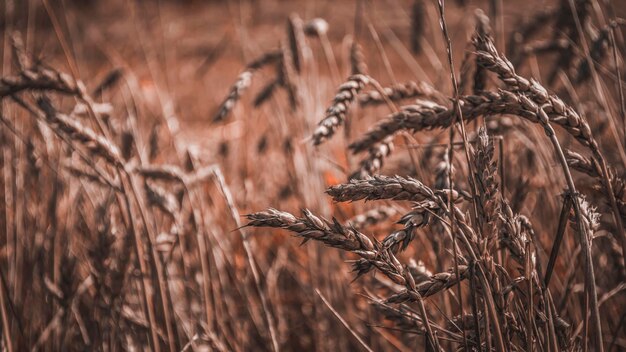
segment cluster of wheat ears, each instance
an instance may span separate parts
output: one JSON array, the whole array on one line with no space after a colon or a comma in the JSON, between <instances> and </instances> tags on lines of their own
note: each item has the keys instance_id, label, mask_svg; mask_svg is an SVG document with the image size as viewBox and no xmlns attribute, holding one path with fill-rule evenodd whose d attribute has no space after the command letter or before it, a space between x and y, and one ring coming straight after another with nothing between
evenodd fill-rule
<instances>
[{"instance_id":1,"label":"cluster of wheat ears","mask_svg":"<svg viewBox=\"0 0 626 352\"><path fill-rule=\"evenodd\" d=\"M545 351L598 351L626 348L626 265L626 166L624 100L621 86L622 20L616 17L599 29L593 20L600 1L566 0L554 8L536 13L510 30L494 30L483 11L475 11L475 26L457 73L443 0L434 3L446 52L442 88L451 88L451 95L425 81L397 81L386 87L371 75L360 37L350 37L345 45L350 71L321 118L315 108L320 98L307 84L316 79L337 82L341 76L325 20L317 18L307 22L292 14L287 21L287 34L279 46L248 62L211 119L214 127L255 112L240 105L256 78L269 77L252 101L255 109L268 108L277 113L277 143L263 135L256 146L256 164L279 157L287 175L277 198L262 198L271 208L258 212L260 187L248 194L247 178L261 176L248 166L228 172L229 143L223 142L218 153L224 162L208 162L178 139L172 123L162 123L142 135L141 102L131 92L123 101L126 117L118 118L119 109L105 100L124 75L115 69L91 90L79 78L75 63L68 59L71 73L63 73L31 58L18 32L7 34L17 73L0 78L3 218L0 299L3 350L214 350L349 349ZM250 228L283 228L305 242L317 242L346 253L338 257L321 247L293 248L286 243L258 244L265 229ZM412 8L411 47L415 55L423 55L424 35L425 2L417 0ZM515 71L540 55L546 55L543 83ZM355 17L367 23L385 70L393 77L393 68L365 11L361 8ZM321 162L345 175L345 183L311 174L319 171ZM442 143L416 143L420 136L431 130L448 131ZM231 189L230 174L242 174L244 191ZM387 115L368 127L362 115L378 116L385 109ZM50 16L64 51L68 49L58 22ZM336 163L327 161L326 150L339 150ZM301 215L276 209L294 203ZM341 266L348 258L353 270L351 278ZM498 17L500 2L493 1L489 12ZM316 63L312 42L320 48L322 60ZM538 41L549 26L560 29ZM506 56L495 38L506 40ZM603 86L605 76L616 83ZM529 196L535 188L546 194ZM317 115L317 126L307 123ZM251 213L240 216L242 206Z\"/></svg>"}]
</instances>

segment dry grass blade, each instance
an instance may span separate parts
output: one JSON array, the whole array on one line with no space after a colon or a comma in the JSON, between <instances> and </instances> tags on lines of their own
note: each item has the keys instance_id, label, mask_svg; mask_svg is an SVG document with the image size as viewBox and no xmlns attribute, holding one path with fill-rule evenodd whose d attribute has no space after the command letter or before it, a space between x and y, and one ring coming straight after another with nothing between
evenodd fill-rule
<instances>
[{"instance_id":1,"label":"dry grass blade","mask_svg":"<svg viewBox=\"0 0 626 352\"><path fill-rule=\"evenodd\" d=\"M349 331L359 343L366 351L373 352L373 351L363 340L349 325L341 316L331 305L326 298L317 288L315 291L327 307L333 314L342 324L345 328L349 330Z\"/></svg>"}]
</instances>

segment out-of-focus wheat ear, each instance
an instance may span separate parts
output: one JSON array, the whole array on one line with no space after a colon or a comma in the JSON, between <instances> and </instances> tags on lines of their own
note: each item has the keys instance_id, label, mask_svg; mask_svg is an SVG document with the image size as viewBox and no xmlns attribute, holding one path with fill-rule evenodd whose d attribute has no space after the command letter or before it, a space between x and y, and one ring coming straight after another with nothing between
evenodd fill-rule
<instances>
[{"instance_id":1,"label":"out-of-focus wheat ear","mask_svg":"<svg viewBox=\"0 0 626 352\"><path fill-rule=\"evenodd\" d=\"M245 90L250 87L252 80L253 71L244 71L239 75L237 80L234 85L230 89L229 94L220 106L217 113L213 119L213 123L221 122L226 119L229 114L234 108L236 104L240 99Z\"/></svg>"},{"instance_id":2,"label":"out-of-focus wheat ear","mask_svg":"<svg viewBox=\"0 0 626 352\"><path fill-rule=\"evenodd\" d=\"M395 328L399 328L407 331L416 332L424 335L426 332L421 321L421 318L410 310L401 305L396 308L396 307L386 303L382 300L373 300L370 304L379 312L384 316L384 318L393 322Z\"/></svg>"},{"instance_id":3,"label":"out-of-focus wheat ear","mask_svg":"<svg viewBox=\"0 0 626 352\"><path fill-rule=\"evenodd\" d=\"M152 181L146 180L144 184L147 198L149 204L158 208L166 214L168 214L172 219L176 219L180 210L180 205L175 195L169 192L164 188Z\"/></svg>"},{"instance_id":4,"label":"out-of-focus wheat ear","mask_svg":"<svg viewBox=\"0 0 626 352\"><path fill-rule=\"evenodd\" d=\"M100 175L77 163L76 162L64 164L63 166L69 173L71 175L80 179L84 179L90 182L98 184L105 187L110 187L116 191L120 192L122 191L119 179L111 177L107 179Z\"/></svg>"},{"instance_id":5,"label":"out-of-focus wheat ear","mask_svg":"<svg viewBox=\"0 0 626 352\"><path fill-rule=\"evenodd\" d=\"M92 91L92 96L96 97L115 86L124 75L123 69L119 68L115 68L110 71L107 74L102 80Z\"/></svg>"},{"instance_id":6,"label":"out-of-focus wheat ear","mask_svg":"<svg viewBox=\"0 0 626 352\"><path fill-rule=\"evenodd\" d=\"M350 105L355 101L358 94L369 82L369 78L365 75L357 74L349 77L347 81L340 86L339 90L330 106L326 111L325 116L318 124L318 126L314 132L312 138L314 146L322 143L333 136L338 127L344 123Z\"/></svg>"},{"instance_id":7,"label":"out-of-focus wheat ear","mask_svg":"<svg viewBox=\"0 0 626 352\"><path fill-rule=\"evenodd\" d=\"M144 165L138 166L132 170L133 173L137 173L146 178L151 179L169 182L181 182L185 181L186 177L184 172L177 166L173 165Z\"/></svg>"},{"instance_id":8,"label":"out-of-focus wheat ear","mask_svg":"<svg viewBox=\"0 0 626 352\"><path fill-rule=\"evenodd\" d=\"M363 213L355 216L345 222L346 226L350 226L357 230L361 230L366 228L383 222L389 219L393 216L397 214L397 210L395 208L388 206L380 206Z\"/></svg>"},{"instance_id":9,"label":"out-of-focus wheat ear","mask_svg":"<svg viewBox=\"0 0 626 352\"><path fill-rule=\"evenodd\" d=\"M79 95L84 86L81 82L75 80L69 75L64 73L60 73L52 69L41 66L37 66L21 71L18 75L5 76L0 79L0 98L12 95L24 90L48 91L48 90L70 95Z\"/></svg>"},{"instance_id":10,"label":"out-of-focus wheat ear","mask_svg":"<svg viewBox=\"0 0 626 352\"><path fill-rule=\"evenodd\" d=\"M569 72L575 63L576 53L576 48L581 47L581 43L586 40L583 32L587 25L591 17L591 1L584 0L578 1L560 1L560 8L557 13L556 22L553 27L561 30L553 32L553 40L559 37L566 38L570 44L566 49L559 52L552 69L548 75L547 82L547 86L552 86L558 77L560 72ZM580 24L582 31L578 31L578 24Z\"/></svg>"},{"instance_id":11,"label":"out-of-focus wheat ear","mask_svg":"<svg viewBox=\"0 0 626 352\"><path fill-rule=\"evenodd\" d=\"M415 0L413 3L411 15L411 32L410 36L411 42L411 49L414 54L420 54L422 50L421 42L424 32L425 27L426 12L423 0Z\"/></svg>"},{"instance_id":12,"label":"out-of-focus wheat ear","mask_svg":"<svg viewBox=\"0 0 626 352\"><path fill-rule=\"evenodd\" d=\"M553 40L547 40L535 42L523 45L519 50L519 54L514 58L510 59L514 67L518 67L523 63L526 58L532 55L539 55L548 53L559 52L566 50L571 44L565 39L557 39Z\"/></svg>"},{"instance_id":13,"label":"out-of-focus wheat ear","mask_svg":"<svg viewBox=\"0 0 626 352\"><path fill-rule=\"evenodd\" d=\"M267 66L277 62L281 59L282 55L282 51L280 49L276 49L267 52L261 55L247 64L245 70L254 71L261 69Z\"/></svg>"},{"instance_id":14,"label":"out-of-focus wheat ear","mask_svg":"<svg viewBox=\"0 0 626 352\"><path fill-rule=\"evenodd\" d=\"M304 28L304 34L312 36L312 35L319 36L326 35L329 29L329 25L327 21L322 18L314 18L305 24Z\"/></svg>"},{"instance_id":15,"label":"out-of-focus wheat ear","mask_svg":"<svg viewBox=\"0 0 626 352\"><path fill-rule=\"evenodd\" d=\"M304 61L304 57L310 49L306 48L306 39L304 31L304 24L301 18L296 14L291 14L288 19L287 24L287 34L289 45L289 49L293 62L293 66L298 74L301 72Z\"/></svg>"},{"instance_id":16,"label":"out-of-focus wheat ear","mask_svg":"<svg viewBox=\"0 0 626 352\"><path fill-rule=\"evenodd\" d=\"M454 175L455 168L450 161L448 147L441 154L441 159L435 167L435 178L434 189L442 190L454 188L454 184L450 185L450 174Z\"/></svg>"},{"instance_id":17,"label":"out-of-focus wheat ear","mask_svg":"<svg viewBox=\"0 0 626 352\"><path fill-rule=\"evenodd\" d=\"M120 167L124 165L120 152L117 146L102 136L95 133L92 129L85 126L73 119L56 111L47 97L43 96L37 99L37 103L40 109L45 113L48 123L63 132L67 134L70 138L79 142L84 146L95 156L101 157L115 166Z\"/></svg>"},{"instance_id":18,"label":"out-of-focus wheat ear","mask_svg":"<svg viewBox=\"0 0 626 352\"><path fill-rule=\"evenodd\" d=\"M277 79L271 81L264 86L257 94L254 100L253 104L255 108L259 107L269 100L273 95L279 85L279 81Z\"/></svg>"},{"instance_id":19,"label":"out-of-focus wheat ear","mask_svg":"<svg viewBox=\"0 0 626 352\"><path fill-rule=\"evenodd\" d=\"M123 159L127 162L131 159L133 150L133 148L136 148L136 144L135 137L132 130L132 126L130 126L130 123L126 122L123 127L120 138L121 140L120 147L121 145L121 154Z\"/></svg>"},{"instance_id":20,"label":"out-of-focus wheat ear","mask_svg":"<svg viewBox=\"0 0 626 352\"><path fill-rule=\"evenodd\" d=\"M383 166L384 159L393 152L394 146L392 137L389 137L371 147L368 151L368 156L364 159L360 161L359 169L350 175L348 179L363 179L369 176L377 174Z\"/></svg>"},{"instance_id":21,"label":"out-of-focus wheat ear","mask_svg":"<svg viewBox=\"0 0 626 352\"><path fill-rule=\"evenodd\" d=\"M368 75L369 71L368 67L365 61L365 56L362 48L360 44L353 38L350 49L350 53L351 75Z\"/></svg>"},{"instance_id":22,"label":"out-of-focus wheat ear","mask_svg":"<svg viewBox=\"0 0 626 352\"><path fill-rule=\"evenodd\" d=\"M416 290L421 297L428 297L443 291L455 285L460 281L467 278L469 271L467 266L459 265L458 269L459 277L456 276L455 271L452 269L446 272L436 273L427 280L425 280L416 285ZM408 290L404 291L386 298L386 303L400 303L412 301L416 301L415 293Z\"/></svg>"},{"instance_id":23,"label":"out-of-focus wheat ear","mask_svg":"<svg viewBox=\"0 0 626 352\"><path fill-rule=\"evenodd\" d=\"M300 104L300 98L298 88L296 81L296 73L294 70L293 62L295 62L295 54L288 46L284 45L282 47L282 57L279 62L278 71L278 76L277 80L287 93L290 107L294 112Z\"/></svg>"},{"instance_id":24,"label":"out-of-focus wheat ear","mask_svg":"<svg viewBox=\"0 0 626 352\"><path fill-rule=\"evenodd\" d=\"M601 169L597 162L593 159L587 158L580 154L572 151L567 148L564 152L568 165L573 169L584 173L590 176L595 177L600 177L602 173Z\"/></svg>"},{"instance_id":25,"label":"out-of-focus wheat ear","mask_svg":"<svg viewBox=\"0 0 626 352\"><path fill-rule=\"evenodd\" d=\"M273 50L262 55L249 63L246 67L243 72L240 73L235 83L231 87L227 96L225 99L220 105L216 114L213 119L213 123L217 123L225 120L241 98L243 94L251 85L254 72L268 65L276 62L282 58L282 50Z\"/></svg>"},{"instance_id":26,"label":"out-of-focus wheat ear","mask_svg":"<svg viewBox=\"0 0 626 352\"><path fill-rule=\"evenodd\" d=\"M610 35L613 29L617 27L617 22L611 21L608 25L602 28L597 36L593 41L590 48L590 56L593 63L601 64L606 57L608 53L610 41ZM589 60L582 59L579 63L576 69L576 75L573 82L577 84L580 84L588 80L591 76L591 69L589 65Z\"/></svg>"},{"instance_id":27,"label":"out-of-focus wheat ear","mask_svg":"<svg viewBox=\"0 0 626 352\"><path fill-rule=\"evenodd\" d=\"M25 70L31 67L32 63L26 51L22 37L20 32L14 31L11 35L11 43L13 51L15 55L14 59L15 59L17 65L21 70Z\"/></svg>"},{"instance_id":28,"label":"out-of-focus wheat ear","mask_svg":"<svg viewBox=\"0 0 626 352\"><path fill-rule=\"evenodd\" d=\"M514 62L519 62L519 56L522 49L535 33L539 32L541 29L550 24L555 17L558 11L558 8L545 8L532 15L532 17L525 19L523 19L513 26L507 45L507 49L506 56Z\"/></svg>"},{"instance_id":29,"label":"out-of-focus wheat ear","mask_svg":"<svg viewBox=\"0 0 626 352\"><path fill-rule=\"evenodd\" d=\"M476 31L476 35L491 38L492 29L491 28L489 19L482 10L478 9L475 11ZM484 90L486 86L487 80L487 71L482 66L477 63L475 68L473 89L473 93L477 94Z\"/></svg>"}]
</instances>

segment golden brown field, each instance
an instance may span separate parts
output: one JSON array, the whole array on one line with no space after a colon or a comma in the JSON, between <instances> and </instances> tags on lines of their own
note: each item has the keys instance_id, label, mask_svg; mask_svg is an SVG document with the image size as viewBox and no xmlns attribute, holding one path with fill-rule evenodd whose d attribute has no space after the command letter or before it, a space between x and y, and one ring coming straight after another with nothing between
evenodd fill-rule
<instances>
[{"instance_id":1,"label":"golden brown field","mask_svg":"<svg viewBox=\"0 0 626 352\"><path fill-rule=\"evenodd\" d=\"M415 351L626 351L626 105L624 94L626 8L621 0L414 0L292 1L270 0L185 1L1 0L0 21L3 36L0 87L0 322L2 351Z\"/></svg>"}]
</instances>

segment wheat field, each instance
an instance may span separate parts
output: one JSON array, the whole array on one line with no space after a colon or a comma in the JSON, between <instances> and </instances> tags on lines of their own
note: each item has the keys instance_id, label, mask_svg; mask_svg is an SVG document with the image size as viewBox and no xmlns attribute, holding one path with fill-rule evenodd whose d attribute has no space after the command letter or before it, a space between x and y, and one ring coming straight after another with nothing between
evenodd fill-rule
<instances>
[{"instance_id":1,"label":"wheat field","mask_svg":"<svg viewBox=\"0 0 626 352\"><path fill-rule=\"evenodd\" d=\"M299 1L265 0L188 1L1 0L2 70L0 81L0 349L10 351L626 351L626 101L624 92L626 7L622 0L399 0Z\"/></svg>"}]
</instances>

